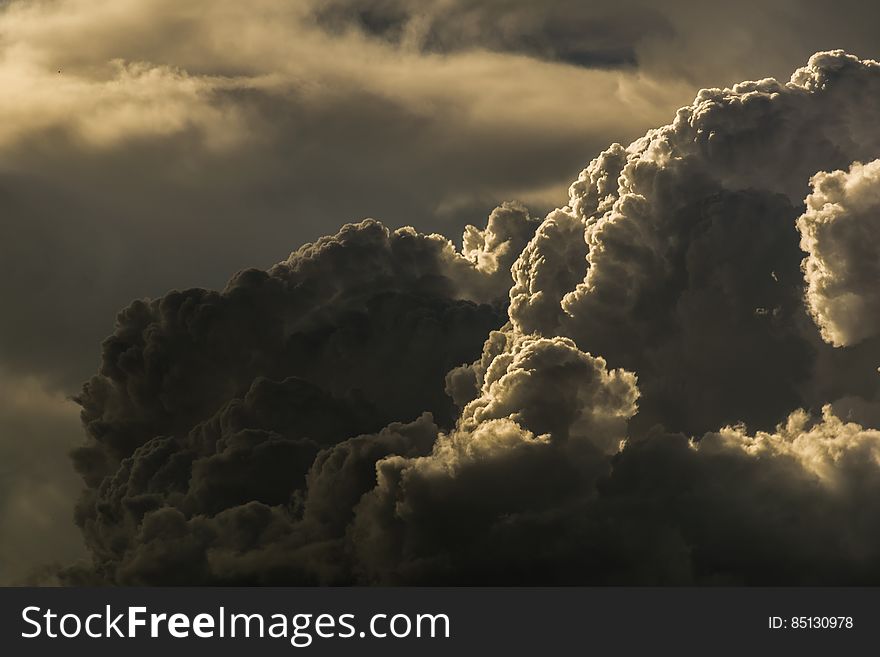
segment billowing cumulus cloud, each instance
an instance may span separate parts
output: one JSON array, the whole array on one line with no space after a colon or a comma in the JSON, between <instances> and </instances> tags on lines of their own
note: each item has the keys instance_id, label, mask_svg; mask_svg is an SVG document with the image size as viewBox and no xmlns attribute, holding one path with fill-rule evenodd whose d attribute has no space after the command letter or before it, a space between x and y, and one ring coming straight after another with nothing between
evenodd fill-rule
<instances>
[{"instance_id":1,"label":"billowing cumulus cloud","mask_svg":"<svg viewBox=\"0 0 880 657\"><path fill-rule=\"evenodd\" d=\"M486 48L497 51L521 52L543 59L556 60L586 67L634 67L637 62L636 46L644 38L671 35L672 27L659 10L636 4L622 7L600 2L587 7L570 0L555 0L539 6L532 3L464 0L415 2L411 0L370 0L366 1L333 0L318 4L316 14L318 23L329 30L359 29L367 34L412 48L433 52L452 52L463 49Z\"/></svg>"},{"instance_id":2,"label":"billowing cumulus cloud","mask_svg":"<svg viewBox=\"0 0 880 657\"><path fill-rule=\"evenodd\" d=\"M412 459L391 457L378 462L378 486L358 504L353 536L368 581L404 583L557 584L863 584L880 581L876 494L880 485L880 432L843 422L827 409L819 420L799 410L772 432L749 433L742 427L727 427L696 440L663 432L629 444L605 460L582 444L554 444L553 438L538 439L510 421L492 420L482 424L465 439L440 437L431 456Z\"/></svg>"},{"instance_id":3,"label":"billowing cumulus cloud","mask_svg":"<svg viewBox=\"0 0 880 657\"><path fill-rule=\"evenodd\" d=\"M507 348L482 375L480 395L466 406L454 431L438 435L430 455L411 458L390 455L376 464L377 487L359 500L350 536L363 574L370 581L410 582L443 581L448 583L487 582L558 581L558 575L547 571L548 561L556 558L557 541L565 540L553 530L576 508L591 498L598 478L607 473L608 455L617 452L626 435L626 422L635 413L638 394L632 373L607 369L605 361L579 351L571 340L523 337ZM548 542L535 552L535 543Z\"/></svg>"},{"instance_id":4,"label":"billowing cumulus cloud","mask_svg":"<svg viewBox=\"0 0 880 657\"><path fill-rule=\"evenodd\" d=\"M115 333L104 342L103 365L78 396L89 440L74 456L87 487L77 514L93 562L63 570L64 581L130 584L572 584L867 584L880 582L880 421L879 338L873 329L855 338L850 327L874 322L876 163L880 148L876 119L880 95L880 64L835 51L817 54L786 83L768 79L701 91L672 121L626 147L615 143L594 159L571 186L568 204L549 213L539 226L518 203L498 206L485 229L467 228L459 251L445 238L366 221L306 245L272 269L241 271L218 293L198 288L134 303L119 314Z\"/></svg>"},{"instance_id":5,"label":"billowing cumulus cloud","mask_svg":"<svg viewBox=\"0 0 880 657\"><path fill-rule=\"evenodd\" d=\"M569 336L583 349L603 355L611 365L637 372L643 397L637 424L644 429L658 422L675 431L697 434L738 421L769 429L796 406L821 407L837 380L815 370L821 359L849 358L826 353L804 311L799 238L794 228L810 177L831 162L835 166L873 157L880 149L875 121L880 85L880 65L837 52L816 55L785 84L771 79L700 91L693 105L680 109L673 124L652 131L626 149L616 144L596 158L571 187L570 205L550 215L515 266L510 316L517 332Z\"/></svg>"},{"instance_id":6,"label":"billowing cumulus cloud","mask_svg":"<svg viewBox=\"0 0 880 657\"><path fill-rule=\"evenodd\" d=\"M378 431L394 419L416 420L426 411L446 426L453 422L453 402L444 392L446 371L475 359L487 333L503 323L511 265L537 224L520 205L508 204L495 209L485 230L468 227L462 254L445 238L405 229L392 231L374 220L346 226L337 234L304 246L269 271L249 270L238 273L221 293L198 289L170 293L161 299L136 301L118 315L116 332L105 341L102 370L85 385L78 399L90 441L73 454L77 466L89 488L77 516L92 552L100 556L99 573L120 581L150 581L141 566L154 560L144 556L143 533L172 521L171 508L185 517L237 518L236 507L272 506L271 518L291 521L309 471L319 452L361 434ZM395 453L407 453L406 443L397 447L385 431L365 450L372 455L387 442ZM354 443L351 459L361 458Z\"/></svg>"},{"instance_id":7,"label":"billowing cumulus cloud","mask_svg":"<svg viewBox=\"0 0 880 657\"><path fill-rule=\"evenodd\" d=\"M880 159L867 164L855 163L848 170L817 174L812 178L813 192L806 198L807 210L798 220L802 248L808 255L803 263L809 309L820 329L824 339L836 346L848 346L877 335L880 330L880 239Z\"/></svg>"},{"instance_id":8,"label":"billowing cumulus cloud","mask_svg":"<svg viewBox=\"0 0 880 657\"><path fill-rule=\"evenodd\" d=\"M515 197L544 211L553 205L586 152L603 146L609 135L630 140L690 95L689 84L657 81L638 74L572 67L512 53L472 50L434 56L366 38L356 32L331 32L318 24L314 3L167 2L163 0L54 0L46 2L9 2L0 7L0 84L0 195L4 225L17 236L0 246L4 270L0 290L23 311L0 327L0 357L7 369L40 376L70 393L97 363L92 345L111 328L106 318L132 297L158 296L174 286L219 286L241 265L268 266L292 247L328 233L347 222L375 215L391 226L414 225L418 230L455 235L506 199ZM44 253L64 254L67 276L49 276L42 267ZM84 285L93 293L74 310L70 302ZM554 93L565 88L568 102L559 103ZM192 251L199 250L199 267L192 267Z\"/></svg>"},{"instance_id":9,"label":"billowing cumulus cloud","mask_svg":"<svg viewBox=\"0 0 880 657\"><path fill-rule=\"evenodd\" d=\"M245 3L234 0L12 0L0 2L0 263L0 293L7 309L0 324L0 373L53 400L70 397L101 363L100 340L113 330L113 313L138 297L161 298L170 288L218 289L241 267L265 269L296 247L365 217L377 217L393 230L405 225L454 237L508 199L519 199L540 217L565 202L566 188L587 159L615 140L625 144L665 121L701 87L772 75L786 77L815 51L842 47L863 57L877 57L877 7L859 0L746 0L741 3L625 0L357 0L256 0ZM9 500L27 498L28 481L43 481L60 468L70 433L58 429L53 415L36 413L0 394L0 451L16 464ZM875 413L872 378L861 374L858 363L875 360L870 339L830 357L819 344L814 376L791 375L800 398L816 409L828 398L843 416L861 421ZM556 307L556 294L584 280L578 266L588 247L562 212L542 230L542 240L566 256L558 260L532 258L545 293L528 297L532 307ZM461 367L446 382L456 401L430 401L425 408L448 408L434 419L448 429L456 410L476 396L475 371ZM70 478L59 473L44 506L33 514L62 518L75 494ZM493 231L466 237L465 257L490 270L495 259ZM17 555L42 561L43 533L1 534ZM23 433L60 455L52 468L41 467ZM876 158L876 153L823 161L809 175ZM489 278L472 277L461 298L485 297ZM637 371L645 386L638 423L648 423L652 379ZM800 347L794 343L773 358L787 366ZM617 355L578 344L618 368ZM693 426L708 427L715 416L738 420L732 413L711 413ZM765 429L779 418L769 407L760 413ZM788 198L799 214L807 188ZM755 300L768 318L776 299ZM69 531L59 528L55 543L68 546ZM764 180L783 175L770 163ZM766 387L790 383L779 373ZM756 169L756 160L727 169Z\"/></svg>"},{"instance_id":10,"label":"billowing cumulus cloud","mask_svg":"<svg viewBox=\"0 0 880 657\"><path fill-rule=\"evenodd\" d=\"M282 378L296 374L340 396L356 394L359 402L374 408L384 420L415 417L427 409L448 420L451 404L443 392L443 376L451 367L474 358L487 331L500 325L508 286L499 272L509 272L510 262L522 247L535 223L521 206L509 205L497 208L484 232L469 227L466 252L462 255L442 236L420 234L410 228L392 231L374 220L344 226L339 233L304 246L269 271L247 270L238 273L221 292L196 289L172 292L157 300L137 300L119 314L115 333L104 341L102 370L85 385L79 399L88 433L102 445L100 451L113 465L155 434L188 430L229 399L244 395L258 376ZM78 457L83 465L95 462L99 455L86 448Z\"/></svg>"},{"instance_id":11,"label":"billowing cumulus cloud","mask_svg":"<svg viewBox=\"0 0 880 657\"><path fill-rule=\"evenodd\" d=\"M729 427L704 435L697 443L675 435L658 435L630 445L614 459L612 474L598 486L598 498L583 514L585 549L596 561L583 566L588 580L601 583L708 584L865 584L878 581L877 557L880 546L876 528L880 510L872 501L880 481L879 432L841 421L826 409L819 419L798 410L772 432L751 434L742 427Z\"/></svg>"}]
</instances>

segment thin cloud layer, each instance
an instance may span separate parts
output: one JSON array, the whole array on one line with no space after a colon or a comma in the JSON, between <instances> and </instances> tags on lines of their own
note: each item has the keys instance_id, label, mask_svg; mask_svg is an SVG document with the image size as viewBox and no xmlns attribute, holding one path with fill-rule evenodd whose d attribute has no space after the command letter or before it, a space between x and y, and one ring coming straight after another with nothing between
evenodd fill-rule
<instances>
[{"instance_id":1,"label":"thin cloud layer","mask_svg":"<svg viewBox=\"0 0 880 657\"><path fill-rule=\"evenodd\" d=\"M61 572L65 581L128 584L574 584L867 584L880 582L880 496L880 434L870 412L880 397L880 342L872 333L851 347L833 348L815 323L811 259L818 259L849 291L859 291L870 311L873 290L861 275L876 250L871 239L855 239L873 225L875 164L815 175L877 158L880 64L835 51L816 54L784 84L772 79L701 91L673 120L625 148L616 143L593 160L571 187L569 204L548 214L540 226L516 203L497 208L485 229L467 228L460 253L443 237L366 221L305 246L268 271L244 270L221 293L195 289L133 304L119 315L115 332L104 344L103 366L79 396L89 440L75 455L88 489L77 512L93 561ZM828 216L838 230L817 233L819 219Z\"/></svg>"}]
</instances>

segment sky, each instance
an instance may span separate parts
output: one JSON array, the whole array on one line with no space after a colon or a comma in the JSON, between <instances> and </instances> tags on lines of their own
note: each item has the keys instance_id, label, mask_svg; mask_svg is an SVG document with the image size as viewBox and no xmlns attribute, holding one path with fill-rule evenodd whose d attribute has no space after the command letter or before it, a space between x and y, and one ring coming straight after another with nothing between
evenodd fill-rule
<instances>
[{"instance_id":1,"label":"sky","mask_svg":"<svg viewBox=\"0 0 880 657\"><path fill-rule=\"evenodd\" d=\"M5 309L0 327L0 582L40 581L63 566L69 581L171 582L189 572L209 582L342 582L521 581L522 554L504 555L496 569L461 546L469 540L492 555L502 539L525 547L554 528L571 507L580 510L536 570L550 581L597 577L570 555L586 544L611 581L766 581L774 561L759 553L731 566L687 507L665 527L647 530L627 476L655 457L691 474L699 491L714 466L721 481L738 467L757 483L737 504L754 506L767 475L723 452L709 467L680 444L679 437L714 436L703 443L765 445L773 468L818 476L815 440L842 431L821 407L836 403L851 443L867 451L877 424L875 338L880 302L870 295L875 231L878 94L873 69L821 59L791 93L765 82L727 94L720 91L744 80L789 79L815 52L842 49L864 60L880 58L877 9L864 2L701 2L466 0L346 0L312 1L37 0L0 3L0 286ZM527 519L476 537L457 526L472 486L501 476L467 464L524 438L529 459L560 474L560 487L514 492L479 509L473 528L500 516ZM805 534L816 536L816 555L843 541L854 556L851 569L826 575L833 582L870 576L863 561L878 546L852 527L834 528L833 514L850 508L846 494L827 500L799 478L799 485L769 492L797 507L821 499L827 513L784 531L748 525L762 539L794 543ZM577 377L552 400L519 386L519 366L542 373L546 361ZM293 462L297 483L259 492L233 482ZM351 480L351 500L328 502L319 495L330 464ZM583 432L596 436L586 453L541 447ZM634 509L607 543L593 539L619 506ZM632 167L624 172L622 147L668 123L674 127L631 150ZM798 551L781 579L795 581L817 556ZM186 465L184 474L138 466L148 456ZM340 418L338 427L312 426L316 407ZM722 499L706 510L741 517L733 501ZM651 431L669 434L670 455L652 446ZM608 492L601 504L587 504L599 476ZM275 562L280 544L300 555L294 564ZM280 406L302 408L297 421L273 416ZM328 565L353 550L357 557L341 571ZM517 450L505 466L529 474ZM648 555L630 553L641 540L657 547ZM606 472L613 457L622 461L617 481ZM166 567L173 549L192 558ZM657 245L689 244L673 257ZM785 217L780 233L761 217ZM437 474L443 469L465 472L453 482ZM634 193L652 209L632 208ZM622 439L637 447L614 454ZM263 533L247 539L249 522Z\"/></svg>"}]
</instances>

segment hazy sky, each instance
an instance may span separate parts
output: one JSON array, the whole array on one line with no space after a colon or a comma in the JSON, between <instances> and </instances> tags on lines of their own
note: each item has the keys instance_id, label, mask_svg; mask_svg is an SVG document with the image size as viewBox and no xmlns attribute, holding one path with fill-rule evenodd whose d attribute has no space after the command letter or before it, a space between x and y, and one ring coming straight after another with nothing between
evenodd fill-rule
<instances>
[{"instance_id":1,"label":"hazy sky","mask_svg":"<svg viewBox=\"0 0 880 657\"><path fill-rule=\"evenodd\" d=\"M232 274L245 267L269 267L306 242L336 231L342 224L372 216L393 228L406 225L458 239L466 223L483 226L490 211L503 200L521 200L537 218L568 202L568 187L583 167L612 141L627 144L650 128L666 124L700 89L773 76L785 79L815 51L841 47L863 58L880 58L880 10L865 2L772 1L708 2L465 0L253 0L37 0L0 3L0 288L5 309L0 324L0 581L15 580L49 561L67 562L84 551L71 515L81 484L66 453L83 440L76 404L67 400L100 365L102 339L113 331L115 314L132 300L193 286L221 288Z\"/></svg>"}]
</instances>

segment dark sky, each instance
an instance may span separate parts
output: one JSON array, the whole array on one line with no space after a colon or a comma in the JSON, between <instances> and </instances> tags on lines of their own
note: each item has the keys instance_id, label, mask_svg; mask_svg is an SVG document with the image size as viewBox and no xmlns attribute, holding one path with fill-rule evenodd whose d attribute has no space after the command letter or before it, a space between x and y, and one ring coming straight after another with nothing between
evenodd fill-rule
<instances>
[{"instance_id":1,"label":"dark sky","mask_svg":"<svg viewBox=\"0 0 880 657\"><path fill-rule=\"evenodd\" d=\"M489 212L504 200L520 200L537 218L568 203L568 187L585 165L612 142L627 144L650 128L667 124L699 89L774 76L785 80L815 52L839 47L864 58L880 58L879 10L864 1L608 2L489 0L174 1L170 0L61 0L53 2L5 2L0 5L0 283L4 308L0 325L0 581L12 581L51 561L68 562L84 553L78 529L71 520L81 481L70 465L68 451L83 441L77 405L68 399L101 364L101 340L113 332L116 313L134 300L194 286L221 289L232 274L246 267L268 268L305 243L367 217L459 240L466 224L484 226ZM599 336L598 354L615 353L614 338ZM816 316L828 311L816 290ZM848 331L830 320L830 333Z\"/></svg>"}]
</instances>

